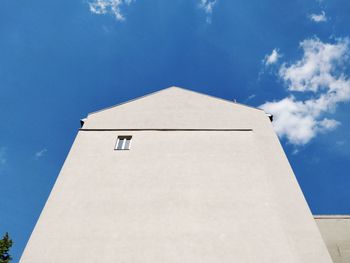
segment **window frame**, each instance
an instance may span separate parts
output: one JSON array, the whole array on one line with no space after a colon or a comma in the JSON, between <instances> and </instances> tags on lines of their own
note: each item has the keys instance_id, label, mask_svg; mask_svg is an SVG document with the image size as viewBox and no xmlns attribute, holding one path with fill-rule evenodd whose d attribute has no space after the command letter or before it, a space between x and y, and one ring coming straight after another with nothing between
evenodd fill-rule
<instances>
[{"instance_id":1,"label":"window frame","mask_svg":"<svg viewBox=\"0 0 350 263\"><path fill-rule=\"evenodd\" d=\"M116 143L114 149L115 150L121 151L124 150L130 150L131 146L132 136L130 135L120 135L118 136L117 137ZM120 141L123 141L121 146L119 149L119 145ZM128 145L127 144L127 140L129 142ZM128 147L126 149L126 144Z\"/></svg>"}]
</instances>

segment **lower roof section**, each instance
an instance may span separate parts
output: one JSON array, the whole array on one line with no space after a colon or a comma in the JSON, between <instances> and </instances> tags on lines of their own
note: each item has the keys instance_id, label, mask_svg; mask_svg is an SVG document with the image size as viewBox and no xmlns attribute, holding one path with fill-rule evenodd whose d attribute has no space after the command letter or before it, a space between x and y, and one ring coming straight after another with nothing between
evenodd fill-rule
<instances>
[{"instance_id":1,"label":"lower roof section","mask_svg":"<svg viewBox=\"0 0 350 263\"><path fill-rule=\"evenodd\" d=\"M350 215L314 215L315 220L326 245L334 263L346 263L350 262Z\"/></svg>"}]
</instances>

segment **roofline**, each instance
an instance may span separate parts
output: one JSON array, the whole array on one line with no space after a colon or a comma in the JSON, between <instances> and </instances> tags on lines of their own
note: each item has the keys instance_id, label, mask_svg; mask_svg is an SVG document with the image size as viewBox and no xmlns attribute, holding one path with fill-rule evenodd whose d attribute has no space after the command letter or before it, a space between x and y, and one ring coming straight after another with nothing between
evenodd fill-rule
<instances>
[{"instance_id":1,"label":"roofline","mask_svg":"<svg viewBox=\"0 0 350 263\"><path fill-rule=\"evenodd\" d=\"M86 128L80 128L79 131L185 131L183 132L192 131L207 131L222 132L239 131L237 132L243 131L247 132L248 131L253 131L253 129L251 128L245 128L227 129L219 128L214 129L208 128L189 128L185 129L163 128L136 128L121 128L117 129L113 128L102 128L104 129L98 128L92 128L94 129Z\"/></svg>"},{"instance_id":2,"label":"roofline","mask_svg":"<svg viewBox=\"0 0 350 263\"><path fill-rule=\"evenodd\" d=\"M346 215L316 215L312 216L315 218L313 219L350 219L350 214Z\"/></svg>"},{"instance_id":3,"label":"roofline","mask_svg":"<svg viewBox=\"0 0 350 263\"><path fill-rule=\"evenodd\" d=\"M239 103L225 99L207 94L191 90L175 86L171 86L167 88L166 88L153 92L149 93L139 97L117 104L111 106L95 111L88 113L88 115L87 116L101 112L109 109L123 105L137 100L142 99L149 96L157 94L170 89L174 89L174 88L183 90L197 94L205 96L234 104L241 105L241 106L256 110L263 111L265 111L264 110L251 106Z\"/></svg>"},{"instance_id":4,"label":"roofline","mask_svg":"<svg viewBox=\"0 0 350 263\"><path fill-rule=\"evenodd\" d=\"M180 89L191 92L197 94L209 97L211 98L220 100L226 102L243 106L244 107L261 111L263 111L264 110L251 106L247 105L233 101L225 99L211 95L204 93L183 88L174 86L168 88L166 89L175 88Z\"/></svg>"}]
</instances>

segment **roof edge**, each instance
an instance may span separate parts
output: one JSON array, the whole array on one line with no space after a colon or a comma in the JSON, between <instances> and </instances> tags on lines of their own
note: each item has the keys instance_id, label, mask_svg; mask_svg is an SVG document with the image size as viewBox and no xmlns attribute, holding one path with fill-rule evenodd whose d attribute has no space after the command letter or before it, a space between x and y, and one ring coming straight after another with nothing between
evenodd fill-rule
<instances>
[{"instance_id":1,"label":"roof edge","mask_svg":"<svg viewBox=\"0 0 350 263\"><path fill-rule=\"evenodd\" d=\"M350 219L350 214L346 214L344 215L313 215L314 219Z\"/></svg>"},{"instance_id":2,"label":"roof edge","mask_svg":"<svg viewBox=\"0 0 350 263\"><path fill-rule=\"evenodd\" d=\"M196 91L180 87L175 86L171 86L167 88L166 88L153 92L149 93L139 97L134 98L130 100L113 105L99 110L88 113L87 116L94 114L120 106L125 104L130 103L137 100L142 99L149 96L157 94L170 89L178 89L197 94L226 102L239 105L245 107L256 110L262 111L264 110L255 107L239 103L225 99Z\"/></svg>"}]
</instances>

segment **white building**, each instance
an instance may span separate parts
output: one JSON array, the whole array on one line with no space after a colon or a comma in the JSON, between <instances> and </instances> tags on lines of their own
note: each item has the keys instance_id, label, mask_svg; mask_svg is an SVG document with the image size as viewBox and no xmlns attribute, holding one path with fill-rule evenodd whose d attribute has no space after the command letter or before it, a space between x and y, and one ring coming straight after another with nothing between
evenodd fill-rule
<instances>
[{"instance_id":1,"label":"white building","mask_svg":"<svg viewBox=\"0 0 350 263\"><path fill-rule=\"evenodd\" d=\"M79 262L158 263L273 263L328 263L332 262L319 231L277 137L273 130L269 117L261 110L179 88L172 87L129 102L89 114L78 134L23 254L21 263Z\"/></svg>"}]
</instances>

